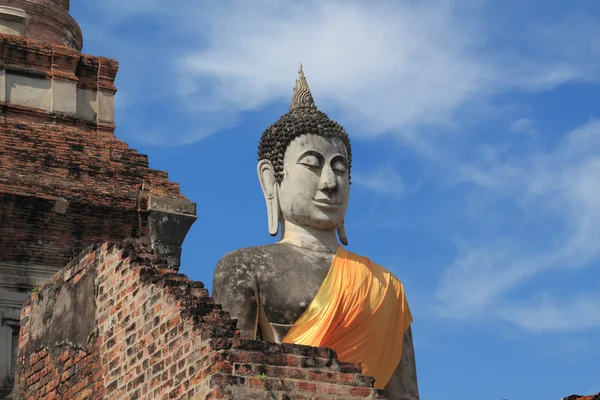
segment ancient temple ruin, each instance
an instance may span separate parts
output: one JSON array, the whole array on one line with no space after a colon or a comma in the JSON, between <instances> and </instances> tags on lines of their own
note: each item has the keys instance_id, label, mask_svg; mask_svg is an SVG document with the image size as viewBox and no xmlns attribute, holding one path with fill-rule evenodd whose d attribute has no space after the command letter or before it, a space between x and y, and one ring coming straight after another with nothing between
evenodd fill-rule
<instances>
[{"instance_id":1,"label":"ancient temple ruin","mask_svg":"<svg viewBox=\"0 0 600 400\"><path fill-rule=\"evenodd\" d=\"M195 205L180 193L178 185L169 181L166 172L149 169L147 158L114 136L114 80L119 66L115 60L80 53L82 42L81 30L69 13L69 0L1 0L0 5L0 99L2 110L2 123L0 130L0 382L3 394L11 389L15 372L21 306L24 300L71 259L93 243L122 240L129 237L138 238L176 267L179 263L181 245L188 230L196 218Z\"/></svg>"},{"instance_id":2,"label":"ancient temple ruin","mask_svg":"<svg viewBox=\"0 0 600 400\"><path fill-rule=\"evenodd\" d=\"M69 13L69 0L0 0L0 100L3 120L0 129L0 377L1 397L44 399L204 398L219 399L357 399L384 398L382 392L373 389L373 379L360 374L360 364L339 362L333 350L249 340L247 332L237 330L235 321L212 300L200 282L192 282L178 272L182 241L196 218L196 205L184 197L164 172L149 169L148 159L115 137L114 103L117 60L82 54L82 31Z\"/></svg>"}]
</instances>

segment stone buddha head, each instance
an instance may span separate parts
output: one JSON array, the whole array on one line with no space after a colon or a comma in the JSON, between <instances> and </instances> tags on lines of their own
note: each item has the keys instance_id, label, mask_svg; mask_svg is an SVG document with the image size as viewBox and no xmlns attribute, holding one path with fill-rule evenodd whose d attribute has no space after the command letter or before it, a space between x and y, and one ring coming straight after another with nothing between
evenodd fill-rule
<instances>
[{"instance_id":1,"label":"stone buddha head","mask_svg":"<svg viewBox=\"0 0 600 400\"><path fill-rule=\"evenodd\" d=\"M301 227L310 231L337 231L340 241L346 245L347 239L344 224L344 218L348 202L350 181L351 157L351 147L349 138L344 128L316 108L301 66L296 83L289 112L284 115L275 123L266 129L261 138L259 146L257 171L266 202L268 215L268 226L270 234L275 237L280 231L280 226L285 230L292 226Z\"/></svg>"}]
</instances>

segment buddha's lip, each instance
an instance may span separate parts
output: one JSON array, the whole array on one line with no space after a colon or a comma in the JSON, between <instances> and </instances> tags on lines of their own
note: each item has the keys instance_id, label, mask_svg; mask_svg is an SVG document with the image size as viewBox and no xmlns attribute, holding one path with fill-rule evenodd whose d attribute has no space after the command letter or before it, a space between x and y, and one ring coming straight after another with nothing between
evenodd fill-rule
<instances>
[{"instance_id":1,"label":"buddha's lip","mask_svg":"<svg viewBox=\"0 0 600 400\"><path fill-rule=\"evenodd\" d=\"M342 203L338 201L325 199L313 199L314 202L320 205L323 205L332 207L336 206L340 206Z\"/></svg>"}]
</instances>

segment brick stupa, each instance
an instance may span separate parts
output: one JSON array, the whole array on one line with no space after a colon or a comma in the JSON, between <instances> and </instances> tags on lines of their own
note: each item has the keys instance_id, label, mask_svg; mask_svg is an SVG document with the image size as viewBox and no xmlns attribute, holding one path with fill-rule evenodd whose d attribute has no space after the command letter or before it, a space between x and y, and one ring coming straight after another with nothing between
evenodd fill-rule
<instances>
[{"instance_id":1,"label":"brick stupa","mask_svg":"<svg viewBox=\"0 0 600 400\"><path fill-rule=\"evenodd\" d=\"M0 103L2 114L0 134L0 398L12 388L21 306L27 296L89 245L109 241L121 241L129 236L139 239L174 266L178 266L181 244L196 217L195 205L181 194L178 185L169 181L166 173L150 169L147 157L130 148L114 136L114 80L119 66L115 60L81 54L82 40L81 30L69 13L69 0L0 0Z\"/></svg>"}]
</instances>

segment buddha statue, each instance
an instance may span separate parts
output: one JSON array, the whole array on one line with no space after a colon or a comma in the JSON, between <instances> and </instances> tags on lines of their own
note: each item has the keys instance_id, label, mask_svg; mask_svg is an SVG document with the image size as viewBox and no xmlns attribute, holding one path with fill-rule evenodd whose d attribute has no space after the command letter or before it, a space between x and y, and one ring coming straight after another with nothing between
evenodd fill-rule
<instances>
[{"instance_id":1,"label":"buddha statue","mask_svg":"<svg viewBox=\"0 0 600 400\"><path fill-rule=\"evenodd\" d=\"M361 362L363 373L375 377L375 388L386 389L389 399L419 399L411 327L412 318L401 282L389 271L366 258L348 251L339 244L348 245L344 219L348 203L352 157L349 137L344 129L316 107L301 66L289 111L263 133L259 144L257 173L266 202L269 232L272 236L281 235L277 243L236 250L224 256L216 266L213 284L213 298L238 321L238 329L253 331L255 339L333 348L341 361Z\"/></svg>"}]
</instances>

